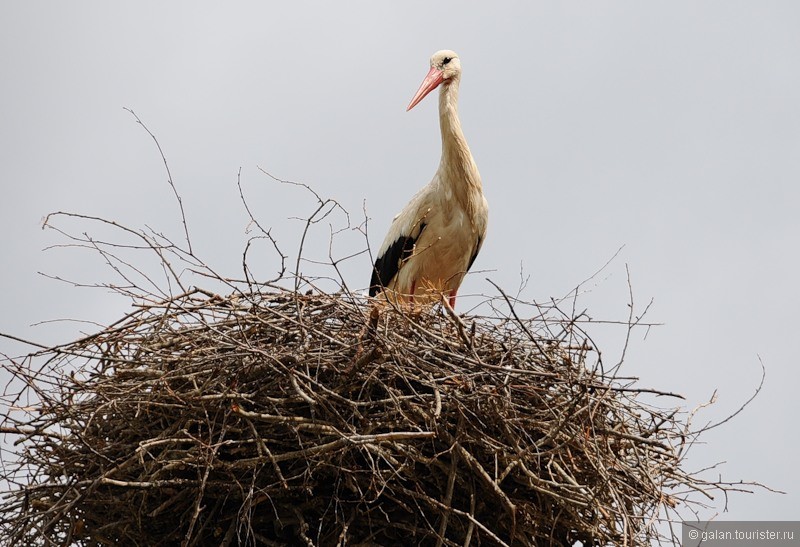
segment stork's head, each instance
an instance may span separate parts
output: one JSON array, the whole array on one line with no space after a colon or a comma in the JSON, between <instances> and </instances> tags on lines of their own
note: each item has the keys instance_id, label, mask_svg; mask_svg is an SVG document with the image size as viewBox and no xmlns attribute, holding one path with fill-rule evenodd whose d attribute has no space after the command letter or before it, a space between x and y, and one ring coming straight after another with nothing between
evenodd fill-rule
<instances>
[{"instance_id":1,"label":"stork's head","mask_svg":"<svg viewBox=\"0 0 800 547\"><path fill-rule=\"evenodd\" d=\"M444 82L446 83L459 79L461 72L461 67L459 57L454 51L448 50L442 50L433 54L430 60L430 70L412 99L406 111L411 109L417 104L429 93Z\"/></svg>"}]
</instances>

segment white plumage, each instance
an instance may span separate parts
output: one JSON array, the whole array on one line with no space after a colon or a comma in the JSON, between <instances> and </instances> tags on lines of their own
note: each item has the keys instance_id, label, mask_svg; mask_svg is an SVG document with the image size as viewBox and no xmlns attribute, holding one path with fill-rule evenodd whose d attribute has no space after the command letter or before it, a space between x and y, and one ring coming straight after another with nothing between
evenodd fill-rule
<instances>
[{"instance_id":1,"label":"white plumage","mask_svg":"<svg viewBox=\"0 0 800 547\"><path fill-rule=\"evenodd\" d=\"M439 85L439 113L442 142L442 152L440 164L431 182L420 190L394 219L378 252L370 284L370 296L376 296L380 293L397 302L437 302L446 294L451 306L455 306L456 294L463 279L476 257L484 240L488 217L488 204L483 194L480 175L463 134L458 116L458 93L461 76L461 64L456 52L444 50L436 53L430 59L430 70L408 107L408 111Z\"/></svg>"}]
</instances>

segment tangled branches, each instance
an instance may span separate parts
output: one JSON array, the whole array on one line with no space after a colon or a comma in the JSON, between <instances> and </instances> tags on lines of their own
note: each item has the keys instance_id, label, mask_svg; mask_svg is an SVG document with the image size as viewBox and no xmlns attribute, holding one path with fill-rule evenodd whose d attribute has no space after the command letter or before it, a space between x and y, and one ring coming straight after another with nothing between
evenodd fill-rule
<instances>
[{"instance_id":1,"label":"tangled branches","mask_svg":"<svg viewBox=\"0 0 800 547\"><path fill-rule=\"evenodd\" d=\"M590 344L564 321L474 317L463 320L453 314L410 314L390 308L379 310L348 296L277 291L222 297L196 289L157 304L144 306L122 322L95 335L48 352L47 373L34 375L21 365L16 371L41 403L13 427L26 438L18 469L5 476L19 487L4 501L1 521L6 537L28 545L43 537L57 544L206 545L345 544L520 545L644 545L659 534L654 523L680 500L670 492L709 486L679 468L686 433L674 411L663 412L636 401L638 390L607 379L585 366ZM77 373L58 374L68 363Z\"/></svg>"},{"instance_id":2,"label":"tangled branches","mask_svg":"<svg viewBox=\"0 0 800 547\"><path fill-rule=\"evenodd\" d=\"M2 545L483 545L645 545L655 540L676 540L667 525L677 506L696 503L691 496L738 486L705 480L682 469L682 461L695 436L685 412L645 404L641 395L676 396L636 387L632 379L616 378L601 368L598 353L576 317L558 307L532 305L529 319L521 317L524 305L503 294L487 300L487 315L458 316L446 306L414 313L353 295L342 281L340 293L301 292L311 284L300 272L300 252L292 275L286 275L286 258L268 231L262 228L244 203L251 221L262 233L248 242L244 255L244 279L236 281L217 274L194 255L181 205L186 246L177 245L158 232L133 230L99 218L71 215L67 218L100 223L135 239L125 246L63 232L72 244L95 249L124 281L109 287L133 300L134 311L96 334L3 363L21 387L5 391L9 412L0 426L19 448L3 465L1 477L9 487L0 501ZM251 242L265 238L280 255L279 276L267 283L256 283L246 261ZM167 281L160 284L139 262L119 257L120 249L150 252ZM340 206L315 194L319 204L302 233ZM188 285L181 276L187 270L228 290L214 292ZM338 273L338 261L330 255L330 266Z\"/></svg>"}]
</instances>

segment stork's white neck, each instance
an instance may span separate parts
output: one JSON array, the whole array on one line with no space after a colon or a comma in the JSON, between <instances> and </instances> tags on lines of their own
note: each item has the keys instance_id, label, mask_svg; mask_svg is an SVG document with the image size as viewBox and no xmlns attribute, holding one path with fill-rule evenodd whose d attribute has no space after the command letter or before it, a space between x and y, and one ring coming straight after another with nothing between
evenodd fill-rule
<instances>
[{"instance_id":1,"label":"stork's white neck","mask_svg":"<svg viewBox=\"0 0 800 547\"><path fill-rule=\"evenodd\" d=\"M442 144L442 156L441 160L443 165L462 164L465 152L469 156L469 148L463 134L458 113L459 78L442 84L439 95L439 113Z\"/></svg>"},{"instance_id":2,"label":"stork's white neck","mask_svg":"<svg viewBox=\"0 0 800 547\"><path fill-rule=\"evenodd\" d=\"M442 182L450 186L458 198L467 209L472 209L471 204L474 195L482 193L480 176L463 133L458 114L458 99L460 78L458 77L442 84L439 95L439 112L442 143L442 154L438 172Z\"/></svg>"}]
</instances>

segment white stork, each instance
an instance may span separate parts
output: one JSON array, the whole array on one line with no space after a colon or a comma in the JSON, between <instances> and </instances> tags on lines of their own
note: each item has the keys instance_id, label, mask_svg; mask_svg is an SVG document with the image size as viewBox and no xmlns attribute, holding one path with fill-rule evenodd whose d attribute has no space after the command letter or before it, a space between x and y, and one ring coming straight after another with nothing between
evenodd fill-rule
<instances>
[{"instance_id":1,"label":"white stork","mask_svg":"<svg viewBox=\"0 0 800 547\"><path fill-rule=\"evenodd\" d=\"M458 94L461 75L461 64L456 52L444 50L435 53L430 60L430 70L408 106L407 111L413 108L431 91L440 86L439 109L442 149L440 164L431 182L421 189L394 219L381 246L373 269L369 292L372 297L383 291L392 301L432 303L440 301L443 295L448 295L450 306L454 308L458 289L465 275L472 265L483 243L488 221L488 205L482 191L481 178L462 131L458 113Z\"/></svg>"}]
</instances>

